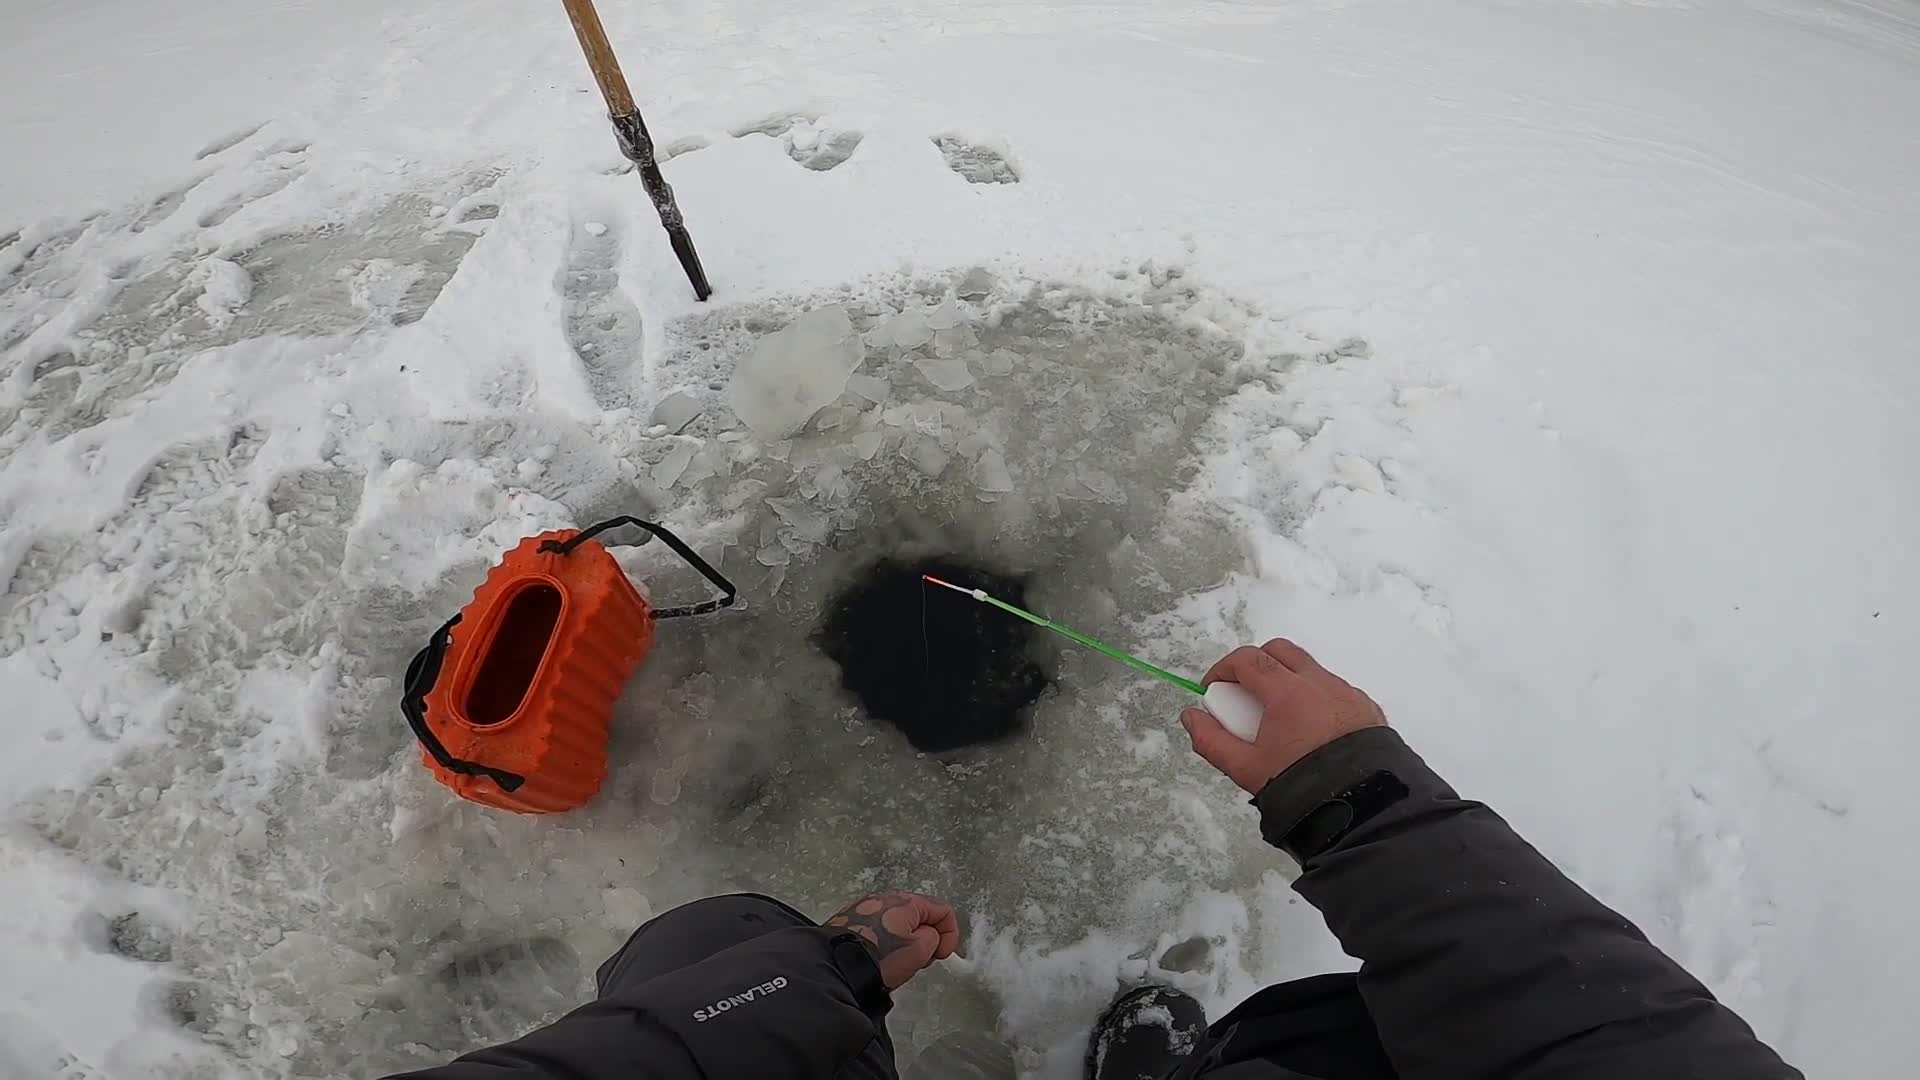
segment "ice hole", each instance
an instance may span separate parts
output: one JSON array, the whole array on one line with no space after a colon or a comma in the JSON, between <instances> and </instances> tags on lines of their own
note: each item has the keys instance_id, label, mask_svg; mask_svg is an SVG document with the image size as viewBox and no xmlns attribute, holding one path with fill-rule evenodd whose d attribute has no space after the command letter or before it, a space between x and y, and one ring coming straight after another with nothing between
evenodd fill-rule
<instances>
[{"instance_id":1,"label":"ice hole","mask_svg":"<svg viewBox=\"0 0 1920 1080\"><path fill-rule=\"evenodd\" d=\"M1023 730L1027 709L1051 682L1039 646L1039 631L1026 622L966 596L923 582L923 573L985 592L1024 607L1024 580L960 561L904 562L884 558L862 569L831 603L820 637L822 648L839 667L844 687L858 698L872 717L897 728L919 752L942 752L1004 738Z\"/></svg>"}]
</instances>

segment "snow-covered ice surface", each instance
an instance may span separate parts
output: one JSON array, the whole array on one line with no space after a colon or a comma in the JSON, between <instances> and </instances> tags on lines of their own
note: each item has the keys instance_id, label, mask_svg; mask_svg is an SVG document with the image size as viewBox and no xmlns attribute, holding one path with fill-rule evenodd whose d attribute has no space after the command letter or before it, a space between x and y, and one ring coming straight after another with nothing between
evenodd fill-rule
<instances>
[{"instance_id":1,"label":"snow-covered ice surface","mask_svg":"<svg viewBox=\"0 0 1920 1080\"><path fill-rule=\"evenodd\" d=\"M1121 983L1152 970L1224 1008L1262 983L1347 963L1257 840L1245 802L1184 752L1171 691L1078 653L1062 653L1025 737L929 758L859 715L810 637L825 600L874 556L961 552L1031 574L1039 608L1191 672L1240 640L1287 633L1374 693L1426 756L1674 952L1810 1074L1894 1073L1916 964L1912 699L1899 677L1920 641L1914 410L1920 403L1920 18L1898 2L1495 3L944 3L604 6L718 294L697 306L606 126L562 13L498 0L392 5L91 2L13 5L0 35L0 683L7 917L0 922L0 1074L34 1077L367 1076L513 1035L585 996L592 966L653 911L718 888L761 888L821 913L878 884L945 891L970 913L967 956L915 982L895 1013L903 1053L990 1030L1033 1076L1075 1076L1087 1024ZM621 708L606 791L582 813L528 820L453 801L422 769L393 706L404 661L505 548L532 531L642 510L662 517L742 582L737 611L668 626ZM736 364L799 317L844 310L862 365L790 438L757 437L728 404ZM699 584L651 546L620 557L659 596L697 593Z\"/></svg>"}]
</instances>

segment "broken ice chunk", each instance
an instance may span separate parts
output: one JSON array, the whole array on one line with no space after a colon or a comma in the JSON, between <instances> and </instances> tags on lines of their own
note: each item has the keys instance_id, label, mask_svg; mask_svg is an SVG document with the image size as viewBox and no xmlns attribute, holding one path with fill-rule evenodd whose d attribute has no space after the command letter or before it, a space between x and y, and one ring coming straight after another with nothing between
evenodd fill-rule
<instances>
[{"instance_id":1,"label":"broken ice chunk","mask_svg":"<svg viewBox=\"0 0 1920 1080\"><path fill-rule=\"evenodd\" d=\"M1334 457L1334 477L1337 482L1357 490L1385 492L1385 481L1380 469L1370 461L1350 454L1340 453Z\"/></svg>"},{"instance_id":2,"label":"broken ice chunk","mask_svg":"<svg viewBox=\"0 0 1920 1080\"><path fill-rule=\"evenodd\" d=\"M371 258L359 270L349 274L342 272L346 282L349 302L356 308L369 313L391 312L399 306L416 286L424 268L416 265L399 263L387 258Z\"/></svg>"},{"instance_id":3,"label":"broken ice chunk","mask_svg":"<svg viewBox=\"0 0 1920 1080\"><path fill-rule=\"evenodd\" d=\"M734 466L733 458L724 444L710 444L697 459L710 466L713 474L724 478L732 475ZM697 464L694 469L700 469Z\"/></svg>"},{"instance_id":4,"label":"broken ice chunk","mask_svg":"<svg viewBox=\"0 0 1920 1080\"><path fill-rule=\"evenodd\" d=\"M787 548L777 543L771 543L761 547L756 555L756 560L763 565L771 567L784 567L790 560L791 556Z\"/></svg>"},{"instance_id":5,"label":"broken ice chunk","mask_svg":"<svg viewBox=\"0 0 1920 1080\"><path fill-rule=\"evenodd\" d=\"M953 328L958 326L966 319L953 298L949 297L927 314L925 320L927 326L936 332Z\"/></svg>"},{"instance_id":6,"label":"broken ice chunk","mask_svg":"<svg viewBox=\"0 0 1920 1080\"><path fill-rule=\"evenodd\" d=\"M970 348L977 343L978 337L971 325L960 325L937 331L934 335L934 350L937 355L946 355Z\"/></svg>"},{"instance_id":7,"label":"broken ice chunk","mask_svg":"<svg viewBox=\"0 0 1920 1080\"><path fill-rule=\"evenodd\" d=\"M813 478L813 483L822 501L829 506L843 505L852 493L852 487L840 465L826 464L820 467Z\"/></svg>"},{"instance_id":8,"label":"broken ice chunk","mask_svg":"<svg viewBox=\"0 0 1920 1080\"><path fill-rule=\"evenodd\" d=\"M657 805L670 806L679 798L682 785L682 776L668 767L654 770L651 794L652 801Z\"/></svg>"},{"instance_id":9,"label":"broken ice chunk","mask_svg":"<svg viewBox=\"0 0 1920 1080\"><path fill-rule=\"evenodd\" d=\"M210 258L200 264L196 272L203 286L203 292L195 301L202 311L222 325L232 317L232 313L247 303L252 296L254 283L247 271L237 263L226 259Z\"/></svg>"},{"instance_id":10,"label":"broken ice chunk","mask_svg":"<svg viewBox=\"0 0 1920 1080\"><path fill-rule=\"evenodd\" d=\"M692 487L713 476L718 470L717 463L726 465L730 472L730 464L724 453L716 454L712 448L702 448L692 459L678 480L687 486Z\"/></svg>"},{"instance_id":11,"label":"broken ice chunk","mask_svg":"<svg viewBox=\"0 0 1920 1080\"><path fill-rule=\"evenodd\" d=\"M929 343L933 337L933 329L928 325L926 313L918 309L909 308L889 320L888 326L892 344L904 350L911 350Z\"/></svg>"},{"instance_id":12,"label":"broken ice chunk","mask_svg":"<svg viewBox=\"0 0 1920 1080\"><path fill-rule=\"evenodd\" d=\"M911 463L921 472L929 477L937 477L947 466L951 459L951 454L940 446L936 439L922 438L915 441L909 456Z\"/></svg>"},{"instance_id":13,"label":"broken ice chunk","mask_svg":"<svg viewBox=\"0 0 1920 1080\"><path fill-rule=\"evenodd\" d=\"M831 525L826 512L800 498L780 497L767 499L767 505L801 537L813 543L825 542L831 534Z\"/></svg>"},{"instance_id":14,"label":"broken ice chunk","mask_svg":"<svg viewBox=\"0 0 1920 1080\"><path fill-rule=\"evenodd\" d=\"M885 402L890 395L891 385L883 378L862 373L857 373L850 376L848 382L848 389L860 397L876 404Z\"/></svg>"},{"instance_id":15,"label":"broken ice chunk","mask_svg":"<svg viewBox=\"0 0 1920 1080\"><path fill-rule=\"evenodd\" d=\"M651 474L653 482L663 490L670 489L679 481L693 459L697 447L689 442L675 446L654 468Z\"/></svg>"},{"instance_id":16,"label":"broken ice chunk","mask_svg":"<svg viewBox=\"0 0 1920 1080\"><path fill-rule=\"evenodd\" d=\"M756 478L747 478L728 486L721 493L721 504L729 511L737 511L758 499L768 486L765 482Z\"/></svg>"},{"instance_id":17,"label":"broken ice chunk","mask_svg":"<svg viewBox=\"0 0 1920 1080\"><path fill-rule=\"evenodd\" d=\"M863 432L855 436L851 443L854 453L862 460L871 461L878 452L884 439L884 432L876 429L869 431Z\"/></svg>"},{"instance_id":18,"label":"broken ice chunk","mask_svg":"<svg viewBox=\"0 0 1920 1080\"><path fill-rule=\"evenodd\" d=\"M963 299L976 300L982 299L990 294L996 283L994 275L985 268L976 266L966 272L956 286L956 294Z\"/></svg>"},{"instance_id":19,"label":"broken ice chunk","mask_svg":"<svg viewBox=\"0 0 1920 1080\"><path fill-rule=\"evenodd\" d=\"M984 359L983 368L990 375L1001 376L1011 374L1014 369L1017 356L1009 350L1003 349L996 349Z\"/></svg>"},{"instance_id":20,"label":"broken ice chunk","mask_svg":"<svg viewBox=\"0 0 1920 1080\"><path fill-rule=\"evenodd\" d=\"M829 431L845 424L859 415L859 410L849 406L832 406L818 413L814 423L814 429L819 432Z\"/></svg>"},{"instance_id":21,"label":"broken ice chunk","mask_svg":"<svg viewBox=\"0 0 1920 1080\"><path fill-rule=\"evenodd\" d=\"M981 491L992 493L1005 493L1013 490L1013 482L1003 455L998 449L988 449L980 456L973 469L972 477L975 484Z\"/></svg>"},{"instance_id":22,"label":"broken ice chunk","mask_svg":"<svg viewBox=\"0 0 1920 1080\"><path fill-rule=\"evenodd\" d=\"M1099 501L1111 503L1125 502L1125 497L1118 481L1109 473L1085 462L1081 462L1076 465L1076 477Z\"/></svg>"},{"instance_id":23,"label":"broken ice chunk","mask_svg":"<svg viewBox=\"0 0 1920 1080\"><path fill-rule=\"evenodd\" d=\"M739 362L728 385L728 399L738 417L762 439L771 441L787 438L800 430L814 414L840 396L846 388L850 374L861 364L865 354L844 308L836 305L808 312L783 329L760 339L750 354Z\"/></svg>"},{"instance_id":24,"label":"broken ice chunk","mask_svg":"<svg viewBox=\"0 0 1920 1080\"><path fill-rule=\"evenodd\" d=\"M652 413L651 420L653 425L665 427L667 434L678 434L704 411L704 406L698 399L683 391L677 391L658 401Z\"/></svg>"},{"instance_id":25,"label":"broken ice chunk","mask_svg":"<svg viewBox=\"0 0 1920 1080\"><path fill-rule=\"evenodd\" d=\"M609 926L637 926L651 919L653 912L651 904L645 896L633 888L622 886L603 889L603 908L607 915Z\"/></svg>"},{"instance_id":26,"label":"broken ice chunk","mask_svg":"<svg viewBox=\"0 0 1920 1080\"><path fill-rule=\"evenodd\" d=\"M872 325L862 336L863 344L878 349L887 349L893 346L894 342L892 324L893 314L890 309L883 307L875 313L876 317Z\"/></svg>"},{"instance_id":27,"label":"broken ice chunk","mask_svg":"<svg viewBox=\"0 0 1920 1080\"><path fill-rule=\"evenodd\" d=\"M916 359L914 365L924 376L940 390L950 392L961 390L973 384L973 378L963 358L952 356L935 356Z\"/></svg>"}]
</instances>

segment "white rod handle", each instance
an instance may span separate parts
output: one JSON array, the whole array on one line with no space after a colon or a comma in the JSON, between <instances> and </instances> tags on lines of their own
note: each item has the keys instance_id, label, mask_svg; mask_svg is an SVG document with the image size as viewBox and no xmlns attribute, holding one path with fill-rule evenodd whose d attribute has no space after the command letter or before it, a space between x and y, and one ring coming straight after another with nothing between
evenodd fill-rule
<instances>
[{"instance_id":1,"label":"white rod handle","mask_svg":"<svg viewBox=\"0 0 1920 1080\"><path fill-rule=\"evenodd\" d=\"M1207 687L1201 704L1229 733L1246 742L1253 742L1259 730L1264 709L1254 695L1236 683L1216 682Z\"/></svg>"}]
</instances>

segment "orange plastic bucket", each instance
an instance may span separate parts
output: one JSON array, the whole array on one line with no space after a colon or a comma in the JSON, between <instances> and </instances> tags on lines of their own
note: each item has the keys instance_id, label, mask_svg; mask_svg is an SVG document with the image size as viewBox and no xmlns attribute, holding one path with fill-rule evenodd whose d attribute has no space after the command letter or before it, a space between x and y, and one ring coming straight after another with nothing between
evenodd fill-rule
<instances>
[{"instance_id":1,"label":"orange plastic bucket","mask_svg":"<svg viewBox=\"0 0 1920 1080\"><path fill-rule=\"evenodd\" d=\"M553 813L577 808L592 799L606 776L608 739L613 707L631 674L651 646L655 620L715 611L733 603L735 588L675 536L653 524L625 516L580 530L556 530L525 539L492 568L464 610L442 626L409 667L401 710L422 746L422 759L436 778L465 799L521 813ZM619 525L636 525L662 540L721 590L722 597L685 607L652 609L595 536Z\"/></svg>"}]
</instances>

